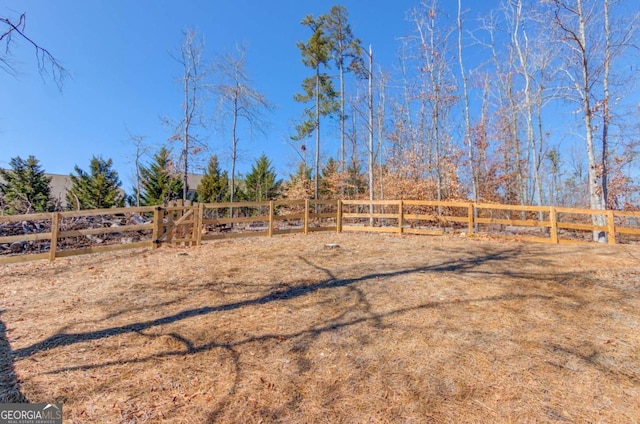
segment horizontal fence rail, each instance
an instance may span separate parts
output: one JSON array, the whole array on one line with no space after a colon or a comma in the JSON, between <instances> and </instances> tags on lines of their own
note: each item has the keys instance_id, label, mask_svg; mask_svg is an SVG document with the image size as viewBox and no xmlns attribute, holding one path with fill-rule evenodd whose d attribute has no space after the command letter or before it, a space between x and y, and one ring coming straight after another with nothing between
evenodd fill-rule
<instances>
[{"instance_id":1,"label":"horizontal fence rail","mask_svg":"<svg viewBox=\"0 0 640 424\"><path fill-rule=\"evenodd\" d=\"M198 245L205 241L244 237L269 237L281 234L306 234L319 231L343 232L354 231L401 234L440 235L447 233L481 234L518 240L548 243L587 243L599 238L610 244L640 240L640 212L584 209L546 206L529 206L443 201L399 200L277 200L260 202L192 203L173 202L166 206L140 207L43 213L13 216L0 216L0 264L59 258L84 254L145 247L156 248L164 244L191 246Z\"/></svg>"},{"instance_id":2,"label":"horizontal fence rail","mask_svg":"<svg viewBox=\"0 0 640 424\"><path fill-rule=\"evenodd\" d=\"M98 210L89 210L31 214L12 216L0 216L0 264L23 262L41 259L50 259L92 253L153 246L154 225L152 220L156 207L133 207Z\"/></svg>"}]
</instances>

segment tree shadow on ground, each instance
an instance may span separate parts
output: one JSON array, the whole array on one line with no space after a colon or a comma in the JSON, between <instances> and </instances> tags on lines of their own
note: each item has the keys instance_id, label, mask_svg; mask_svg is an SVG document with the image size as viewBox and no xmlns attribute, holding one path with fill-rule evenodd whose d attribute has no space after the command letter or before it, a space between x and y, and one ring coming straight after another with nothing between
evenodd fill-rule
<instances>
[{"instance_id":1,"label":"tree shadow on ground","mask_svg":"<svg viewBox=\"0 0 640 424\"><path fill-rule=\"evenodd\" d=\"M374 273L354 278L338 279L326 269L320 268L328 275L327 279L314 284L291 286L275 290L268 294L252 299L215 306L207 306L199 308L190 309L171 315L152 320L140 322L93 331L78 333L64 333L55 335L26 347L14 350L12 355L17 359L23 359L43 350L111 337L123 334L143 331L155 327L169 324L198 316L219 312L226 312L245 307L283 301L308 295L320 290L333 289L349 286L380 278L395 277L423 272L464 272L488 262L503 261L514 257L517 253L505 250L467 259L453 260L436 265L420 267L383 273Z\"/></svg>"},{"instance_id":2,"label":"tree shadow on ground","mask_svg":"<svg viewBox=\"0 0 640 424\"><path fill-rule=\"evenodd\" d=\"M0 319L0 403L28 403L28 401L21 391L19 383L16 377L10 345L6 333L7 329L3 321ZM4 311L0 309L0 317Z\"/></svg>"},{"instance_id":3,"label":"tree shadow on ground","mask_svg":"<svg viewBox=\"0 0 640 424\"><path fill-rule=\"evenodd\" d=\"M553 295L544 293L505 293L491 296L426 302L417 305L380 312L376 312L368 300L361 284L379 279L391 278L423 273L471 273L492 278L501 276L533 281L546 280L561 281L574 275L549 273L545 275L521 272L512 268L495 271L477 268L482 265L498 263L516 258L522 253L516 250L502 250L468 258L445 261L437 264L387 272L380 272L349 278L337 278L331 270L323 267L304 257L298 257L301 261L325 274L326 278L319 282L274 288L268 294L257 295L250 299L218 305L190 309L155 319L97 330L78 333L60 333L28 346L11 352L15 359L27 358L43 350L133 333L146 337L168 336L178 342L180 348L155 353L149 355L90 364L64 367L47 372L47 374L62 374L75 371L83 371L121 365L146 363L161 358L184 357L218 349L225 351L229 356L234 376L229 390L212 408L207 421L214 421L220 417L241 381L240 348L248 344L275 341L296 340L291 352L299 357L298 367L301 374L311 367L303 354L320 335L367 323L379 328L384 328L384 319L399 316L410 312L471 303L494 302L506 302L525 299L553 300ZM170 332L160 335L146 333L151 329L199 316L280 302L307 296L322 290L332 290L345 287L354 297L359 314L354 316L345 313L325 319L322 323L293 331L274 332L248 336L228 342L210 339L205 343L197 343L175 332ZM532 260L530 252L527 259Z\"/></svg>"}]
</instances>

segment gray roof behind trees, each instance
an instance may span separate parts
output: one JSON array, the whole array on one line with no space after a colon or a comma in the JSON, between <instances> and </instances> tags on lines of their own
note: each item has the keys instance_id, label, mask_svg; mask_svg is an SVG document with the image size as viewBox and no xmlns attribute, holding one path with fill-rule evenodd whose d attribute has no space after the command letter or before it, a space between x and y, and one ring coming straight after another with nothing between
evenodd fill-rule
<instances>
[{"instance_id":1,"label":"gray roof behind trees","mask_svg":"<svg viewBox=\"0 0 640 424\"><path fill-rule=\"evenodd\" d=\"M65 175L45 173L45 175L51 179L50 185L51 189L51 198L64 209L67 205L66 200L66 193L71 187L71 179L69 175ZM203 176L195 174L188 174L188 183L190 196L193 192L194 193ZM121 191L124 195L125 191L121 188ZM4 182L1 177L0 182Z\"/></svg>"}]
</instances>

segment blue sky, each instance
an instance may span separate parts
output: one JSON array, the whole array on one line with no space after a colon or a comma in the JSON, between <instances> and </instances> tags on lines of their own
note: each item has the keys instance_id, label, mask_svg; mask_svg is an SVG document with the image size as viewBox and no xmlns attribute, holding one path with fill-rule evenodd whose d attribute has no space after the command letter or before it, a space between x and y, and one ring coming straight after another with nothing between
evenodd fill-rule
<instances>
[{"instance_id":1,"label":"blue sky","mask_svg":"<svg viewBox=\"0 0 640 424\"><path fill-rule=\"evenodd\" d=\"M188 27L197 28L205 38L205 57L212 58L216 52L230 51L237 42L248 47L247 70L255 85L277 108L269 117L271 124L267 136L257 135L252 139L242 137L240 142L244 157L239 169L244 172L263 151L272 159L279 175L285 178L295 157L293 150L285 141L293 131L294 119L300 116L303 107L291 98L310 71L302 65L295 43L307 39L310 33L299 22L307 14L317 15L328 12L334 1L273 0L268 2L253 0L219 1L142 1L8 0L0 4L0 16L16 17L23 12L27 15L27 34L54 54L71 74L61 93L53 81L38 74L33 49L19 39L12 49L14 65L20 74L16 77L0 73L0 166L6 167L11 157L35 155L49 173L69 174L76 164L86 170L92 154L112 158L126 189L130 184L133 166L130 162L131 147L127 145L128 133L145 136L150 144L161 145L171 136L171 129L161 124L161 117L178 118L181 99L180 88L176 81L181 71L169 53L176 50L182 39L182 30ZM410 32L406 17L407 11L419 4L414 0L340 1L348 9L353 32L367 45L373 45L377 63L391 67L397 58L398 38ZM212 151L224 159L227 155L222 133L212 128L205 133Z\"/></svg>"}]
</instances>

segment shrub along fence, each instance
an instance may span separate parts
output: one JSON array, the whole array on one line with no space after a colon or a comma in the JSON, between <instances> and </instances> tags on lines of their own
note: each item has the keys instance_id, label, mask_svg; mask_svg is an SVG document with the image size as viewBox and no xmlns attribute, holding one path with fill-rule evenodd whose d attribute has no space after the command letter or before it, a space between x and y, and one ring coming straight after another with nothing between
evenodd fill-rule
<instances>
[{"instance_id":1,"label":"shrub along fence","mask_svg":"<svg viewBox=\"0 0 640 424\"><path fill-rule=\"evenodd\" d=\"M369 201L365 200L278 200L261 202L210 203L185 204L173 202L167 206L122 208L45 213L14 216L0 216L0 264L65 257L83 254L144 247L157 248L164 244L191 246L210 240L264 236L322 231L360 231L405 234L439 235L447 233L483 234L527 241L550 243L592 243L594 232L604 236L609 244L637 242L640 238L640 212L620 211L457 202L406 200ZM593 217L601 215L606 225L596 225Z\"/></svg>"}]
</instances>

